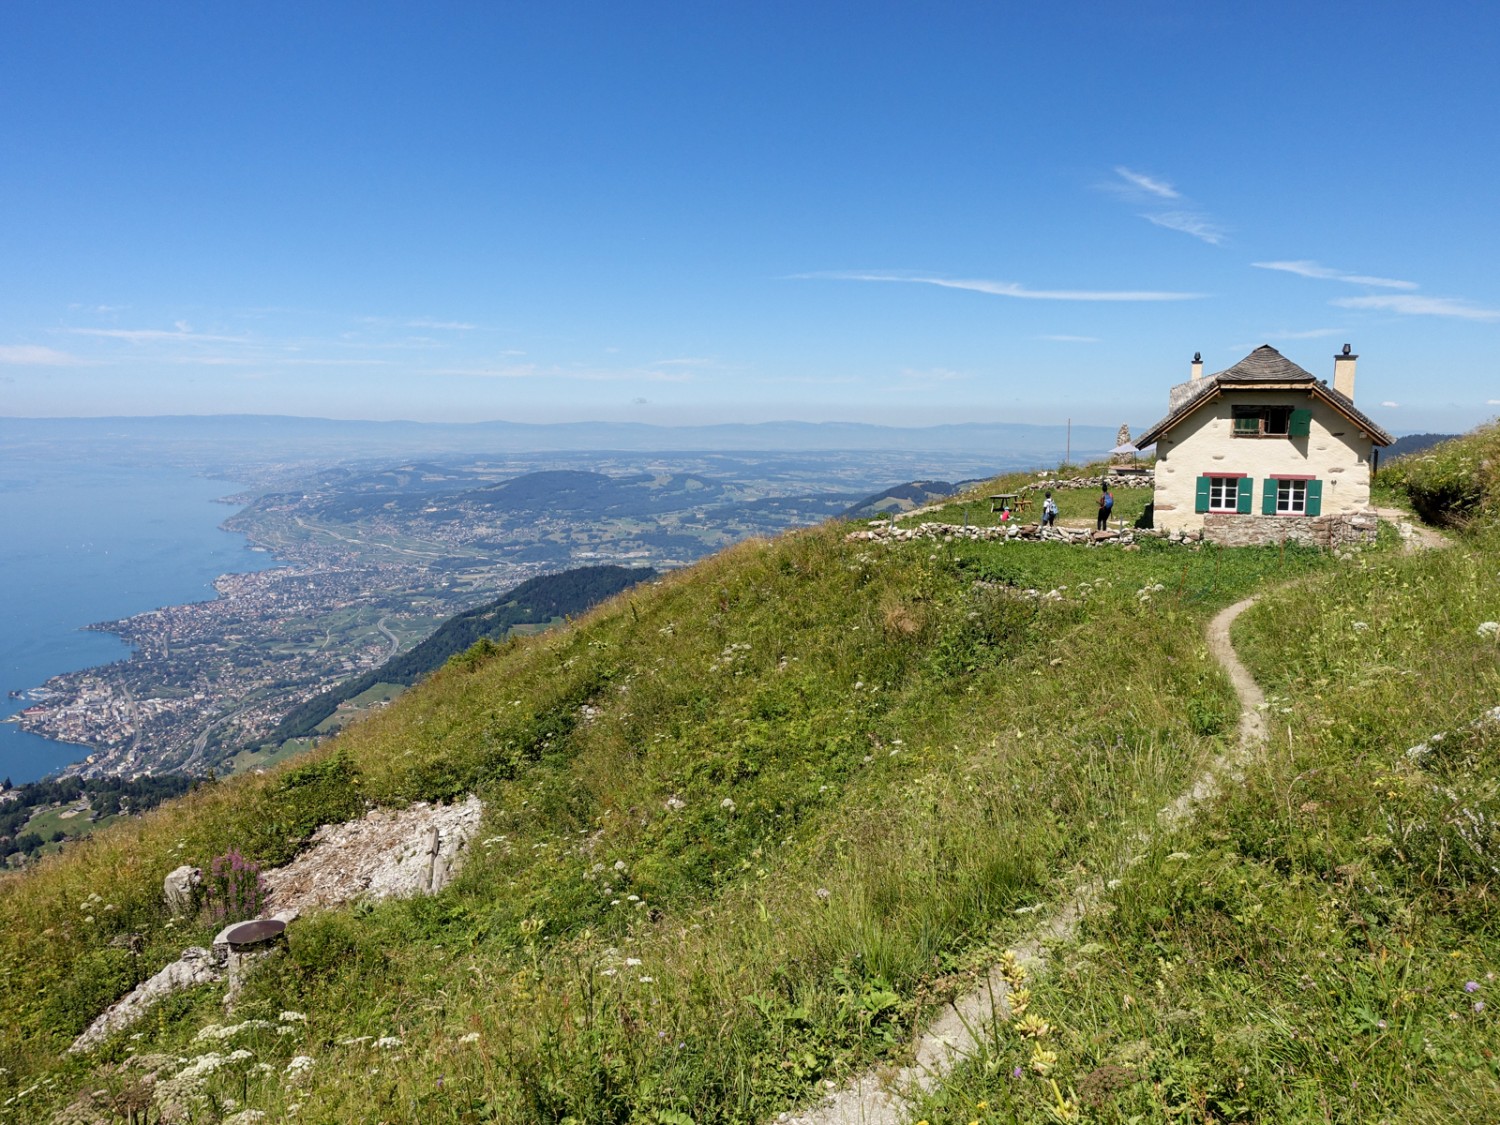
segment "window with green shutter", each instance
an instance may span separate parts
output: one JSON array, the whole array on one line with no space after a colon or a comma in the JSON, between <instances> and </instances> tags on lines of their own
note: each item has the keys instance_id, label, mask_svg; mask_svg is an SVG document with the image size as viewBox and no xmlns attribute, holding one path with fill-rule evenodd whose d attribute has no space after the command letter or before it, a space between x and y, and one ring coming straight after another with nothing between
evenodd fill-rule
<instances>
[{"instance_id":1,"label":"window with green shutter","mask_svg":"<svg viewBox=\"0 0 1500 1125\"><path fill-rule=\"evenodd\" d=\"M1317 516L1321 514L1321 492L1322 484L1321 480L1314 479L1306 482L1306 501L1305 514L1309 516Z\"/></svg>"},{"instance_id":2,"label":"window with green shutter","mask_svg":"<svg viewBox=\"0 0 1500 1125\"><path fill-rule=\"evenodd\" d=\"M1196 496L1195 511L1199 513L1207 513L1210 509L1210 490L1212 478L1205 476L1199 476L1196 481Z\"/></svg>"},{"instance_id":3,"label":"window with green shutter","mask_svg":"<svg viewBox=\"0 0 1500 1125\"><path fill-rule=\"evenodd\" d=\"M1237 505L1236 509L1239 514L1249 514L1252 508L1253 479L1247 476L1238 479Z\"/></svg>"},{"instance_id":4,"label":"window with green shutter","mask_svg":"<svg viewBox=\"0 0 1500 1125\"><path fill-rule=\"evenodd\" d=\"M1290 437L1306 437L1310 435L1310 429L1312 414L1311 409L1295 409L1291 412L1288 432Z\"/></svg>"},{"instance_id":5,"label":"window with green shutter","mask_svg":"<svg viewBox=\"0 0 1500 1125\"><path fill-rule=\"evenodd\" d=\"M1263 480L1262 487L1263 491L1262 498L1262 514L1268 516L1277 514L1278 491L1278 481L1273 478Z\"/></svg>"}]
</instances>

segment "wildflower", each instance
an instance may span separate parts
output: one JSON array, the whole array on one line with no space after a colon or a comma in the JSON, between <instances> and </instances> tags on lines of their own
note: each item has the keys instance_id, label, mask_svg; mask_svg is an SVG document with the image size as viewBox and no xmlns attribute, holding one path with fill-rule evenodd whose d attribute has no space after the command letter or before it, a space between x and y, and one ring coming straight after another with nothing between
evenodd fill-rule
<instances>
[{"instance_id":1,"label":"wildflower","mask_svg":"<svg viewBox=\"0 0 1500 1125\"><path fill-rule=\"evenodd\" d=\"M1057 1053L1044 1049L1038 1042L1033 1048L1029 1061L1030 1068L1039 1075L1046 1076L1056 1065L1058 1058Z\"/></svg>"},{"instance_id":2,"label":"wildflower","mask_svg":"<svg viewBox=\"0 0 1500 1125\"><path fill-rule=\"evenodd\" d=\"M401 1047L403 1044L402 1038L395 1036L385 1036L376 1040L374 1046L378 1049L383 1049L387 1050Z\"/></svg>"},{"instance_id":3,"label":"wildflower","mask_svg":"<svg viewBox=\"0 0 1500 1125\"><path fill-rule=\"evenodd\" d=\"M1013 1014L1018 1017L1024 1014L1031 1000L1031 993L1029 989L1023 988L1018 988L1011 991L1007 998L1007 1002Z\"/></svg>"},{"instance_id":4,"label":"wildflower","mask_svg":"<svg viewBox=\"0 0 1500 1125\"><path fill-rule=\"evenodd\" d=\"M1476 630L1476 634L1481 637L1493 637L1500 633L1500 622L1492 621L1487 621L1479 624Z\"/></svg>"},{"instance_id":5,"label":"wildflower","mask_svg":"<svg viewBox=\"0 0 1500 1125\"><path fill-rule=\"evenodd\" d=\"M727 797L720 801L720 807L728 811L733 811L735 808L735 803L732 798Z\"/></svg>"},{"instance_id":6,"label":"wildflower","mask_svg":"<svg viewBox=\"0 0 1500 1125\"><path fill-rule=\"evenodd\" d=\"M674 794L665 801L665 807L670 810L680 810L686 807L686 803Z\"/></svg>"},{"instance_id":7,"label":"wildflower","mask_svg":"<svg viewBox=\"0 0 1500 1125\"><path fill-rule=\"evenodd\" d=\"M1480 986L1477 981L1471 980L1465 983L1464 990L1467 993L1472 993L1478 990Z\"/></svg>"},{"instance_id":8,"label":"wildflower","mask_svg":"<svg viewBox=\"0 0 1500 1125\"><path fill-rule=\"evenodd\" d=\"M480 1034L477 1032L469 1032L462 1036L458 1040L459 1043L468 1043L477 1042L480 1038Z\"/></svg>"},{"instance_id":9,"label":"wildflower","mask_svg":"<svg viewBox=\"0 0 1500 1125\"><path fill-rule=\"evenodd\" d=\"M1485 1004L1483 1001L1475 1001L1472 1006L1472 1010L1476 1013L1484 1012Z\"/></svg>"},{"instance_id":10,"label":"wildflower","mask_svg":"<svg viewBox=\"0 0 1500 1125\"><path fill-rule=\"evenodd\" d=\"M1020 1065L1016 1065L1011 1072L1011 1077L1014 1079L1020 1079L1023 1074L1023 1070Z\"/></svg>"},{"instance_id":11,"label":"wildflower","mask_svg":"<svg viewBox=\"0 0 1500 1125\"><path fill-rule=\"evenodd\" d=\"M282 1011L278 1017L279 1021L284 1023L297 1022L306 1022L306 1015L295 1011Z\"/></svg>"},{"instance_id":12,"label":"wildflower","mask_svg":"<svg viewBox=\"0 0 1500 1125\"><path fill-rule=\"evenodd\" d=\"M654 977L647 975L643 975L639 977L639 982L645 984L654 983Z\"/></svg>"},{"instance_id":13,"label":"wildflower","mask_svg":"<svg viewBox=\"0 0 1500 1125\"><path fill-rule=\"evenodd\" d=\"M624 962L627 967L634 967L639 966L643 963L641 959L632 957L627 957Z\"/></svg>"},{"instance_id":14,"label":"wildflower","mask_svg":"<svg viewBox=\"0 0 1500 1125\"><path fill-rule=\"evenodd\" d=\"M1361 621L1356 621L1351 624L1354 631L1364 631L1368 629L1368 623Z\"/></svg>"},{"instance_id":15,"label":"wildflower","mask_svg":"<svg viewBox=\"0 0 1500 1125\"><path fill-rule=\"evenodd\" d=\"M1051 1027L1048 1021L1037 1015L1026 1015L1017 1021L1016 1026L1017 1031L1024 1037L1040 1040L1050 1035Z\"/></svg>"},{"instance_id":16,"label":"wildflower","mask_svg":"<svg viewBox=\"0 0 1500 1125\"><path fill-rule=\"evenodd\" d=\"M626 871L627 867L623 860L617 860L613 866L613 870L622 873Z\"/></svg>"},{"instance_id":17,"label":"wildflower","mask_svg":"<svg viewBox=\"0 0 1500 1125\"><path fill-rule=\"evenodd\" d=\"M314 1065L315 1061L312 1057L304 1055L298 1055L291 1059L285 1069L285 1073L290 1074L295 1074L306 1070L310 1068Z\"/></svg>"},{"instance_id":18,"label":"wildflower","mask_svg":"<svg viewBox=\"0 0 1500 1125\"><path fill-rule=\"evenodd\" d=\"M1386 1030L1388 1026L1387 1021L1383 1019L1377 1021L1376 1027L1381 1030Z\"/></svg>"},{"instance_id":19,"label":"wildflower","mask_svg":"<svg viewBox=\"0 0 1500 1125\"><path fill-rule=\"evenodd\" d=\"M614 968L608 968L601 970L601 975L607 977L612 977L617 975L618 970Z\"/></svg>"},{"instance_id":20,"label":"wildflower","mask_svg":"<svg viewBox=\"0 0 1500 1125\"><path fill-rule=\"evenodd\" d=\"M815 892L816 897L826 903L831 897L831 892L825 887L818 887Z\"/></svg>"}]
</instances>

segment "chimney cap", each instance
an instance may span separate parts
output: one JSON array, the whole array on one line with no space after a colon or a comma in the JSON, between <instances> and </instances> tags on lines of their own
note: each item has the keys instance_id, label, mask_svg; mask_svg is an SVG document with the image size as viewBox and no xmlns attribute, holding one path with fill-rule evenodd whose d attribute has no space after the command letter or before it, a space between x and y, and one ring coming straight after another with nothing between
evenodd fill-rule
<instances>
[{"instance_id":1,"label":"chimney cap","mask_svg":"<svg viewBox=\"0 0 1500 1125\"><path fill-rule=\"evenodd\" d=\"M1342 348L1342 355L1346 357L1355 358L1351 356L1351 344L1345 343Z\"/></svg>"},{"instance_id":2,"label":"chimney cap","mask_svg":"<svg viewBox=\"0 0 1500 1125\"><path fill-rule=\"evenodd\" d=\"M1193 358L1193 363L1202 363L1201 352L1195 352Z\"/></svg>"}]
</instances>

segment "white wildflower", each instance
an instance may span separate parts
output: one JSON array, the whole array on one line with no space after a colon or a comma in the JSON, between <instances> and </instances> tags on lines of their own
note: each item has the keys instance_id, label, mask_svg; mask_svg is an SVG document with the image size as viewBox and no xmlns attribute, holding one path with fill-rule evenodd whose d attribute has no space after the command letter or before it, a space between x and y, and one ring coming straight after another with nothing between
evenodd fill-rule
<instances>
[{"instance_id":1,"label":"white wildflower","mask_svg":"<svg viewBox=\"0 0 1500 1125\"><path fill-rule=\"evenodd\" d=\"M1493 637L1500 633L1500 622L1492 621L1486 621L1479 624L1476 630L1477 635L1483 637Z\"/></svg>"},{"instance_id":2,"label":"white wildflower","mask_svg":"<svg viewBox=\"0 0 1500 1125\"><path fill-rule=\"evenodd\" d=\"M460 1043L470 1043L477 1042L480 1038L479 1032L469 1032L462 1036L457 1041Z\"/></svg>"},{"instance_id":3,"label":"white wildflower","mask_svg":"<svg viewBox=\"0 0 1500 1125\"><path fill-rule=\"evenodd\" d=\"M1354 631L1364 631L1369 628L1368 623L1363 621L1354 621L1351 626Z\"/></svg>"},{"instance_id":4,"label":"white wildflower","mask_svg":"<svg viewBox=\"0 0 1500 1125\"><path fill-rule=\"evenodd\" d=\"M306 1022L307 1018L305 1014L289 1010L280 1012L278 1019L282 1023L300 1022Z\"/></svg>"},{"instance_id":5,"label":"white wildflower","mask_svg":"<svg viewBox=\"0 0 1500 1125\"><path fill-rule=\"evenodd\" d=\"M735 808L735 803L732 798L726 796L720 803L721 808L732 812Z\"/></svg>"},{"instance_id":6,"label":"white wildflower","mask_svg":"<svg viewBox=\"0 0 1500 1125\"><path fill-rule=\"evenodd\" d=\"M374 1045L377 1049L388 1050L398 1048L402 1046L403 1042L401 1038L396 1036L385 1036L376 1040Z\"/></svg>"}]
</instances>

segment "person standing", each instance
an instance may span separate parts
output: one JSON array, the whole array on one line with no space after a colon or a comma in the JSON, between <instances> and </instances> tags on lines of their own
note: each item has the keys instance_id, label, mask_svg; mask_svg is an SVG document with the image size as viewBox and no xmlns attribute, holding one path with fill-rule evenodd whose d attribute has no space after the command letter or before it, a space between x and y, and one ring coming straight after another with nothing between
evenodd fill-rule
<instances>
[{"instance_id":1,"label":"person standing","mask_svg":"<svg viewBox=\"0 0 1500 1125\"><path fill-rule=\"evenodd\" d=\"M1098 510L1096 530L1106 530L1114 501L1106 481L1101 486L1101 492L1098 502Z\"/></svg>"},{"instance_id":2,"label":"person standing","mask_svg":"<svg viewBox=\"0 0 1500 1125\"><path fill-rule=\"evenodd\" d=\"M1051 492L1047 490L1042 508L1042 526L1047 527L1055 526L1056 517L1058 513L1058 509Z\"/></svg>"}]
</instances>

